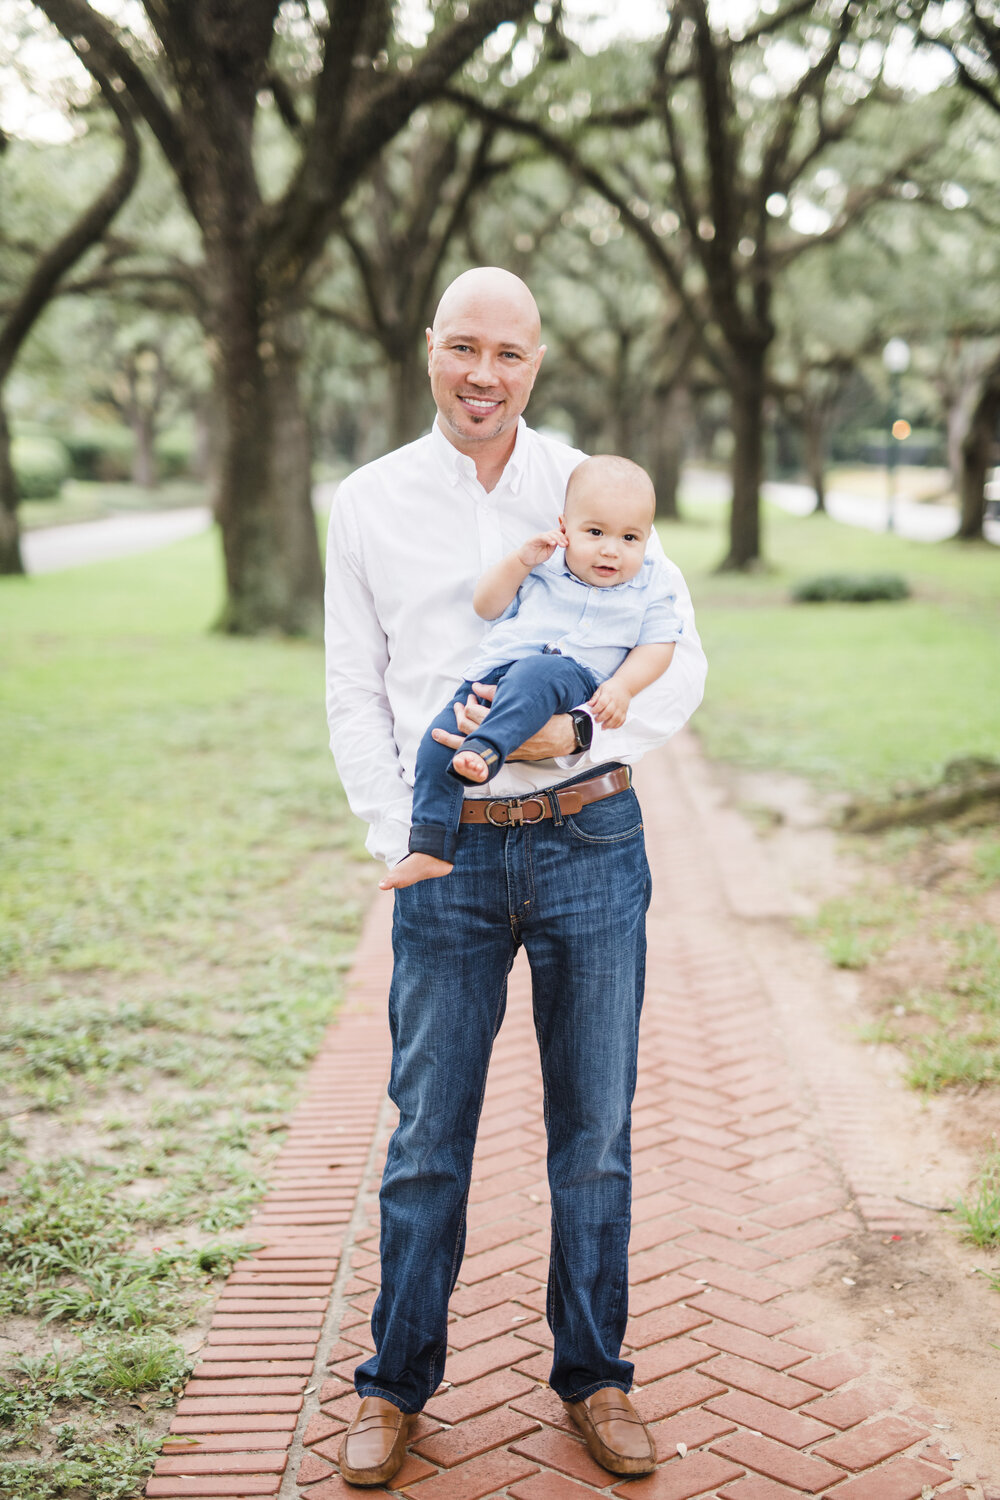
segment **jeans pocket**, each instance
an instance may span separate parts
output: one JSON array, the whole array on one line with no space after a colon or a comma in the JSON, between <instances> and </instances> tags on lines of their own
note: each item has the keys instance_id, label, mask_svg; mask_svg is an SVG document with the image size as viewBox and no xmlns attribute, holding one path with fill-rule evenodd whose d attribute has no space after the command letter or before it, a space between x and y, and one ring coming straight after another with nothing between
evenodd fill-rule
<instances>
[{"instance_id":1,"label":"jeans pocket","mask_svg":"<svg viewBox=\"0 0 1000 1500\"><path fill-rule=\"evenodd\" d=\"M641 809L635 793L631 788L615 795L587 805L565 819L565 826L576 839L588 844L608 844L617 843L640 836L643 830Z\"/></svg>"}]
</instances>

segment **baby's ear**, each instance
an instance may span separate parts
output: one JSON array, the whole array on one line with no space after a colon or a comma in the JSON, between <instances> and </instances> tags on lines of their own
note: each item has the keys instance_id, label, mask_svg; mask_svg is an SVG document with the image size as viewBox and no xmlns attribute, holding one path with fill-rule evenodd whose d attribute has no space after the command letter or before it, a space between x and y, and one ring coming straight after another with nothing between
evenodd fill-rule
<instances>
[{"instance_id":1,"label":"baby's ear","mask_svg":"<svg viewBox=\"0 0 1000 1500\"><path fill-rule=\"evenodd\" d=\"M564 515L560 515L558 519L558 526L563 535L565 537L567 533L565 519Z\"/></svg>"}]
</instances>

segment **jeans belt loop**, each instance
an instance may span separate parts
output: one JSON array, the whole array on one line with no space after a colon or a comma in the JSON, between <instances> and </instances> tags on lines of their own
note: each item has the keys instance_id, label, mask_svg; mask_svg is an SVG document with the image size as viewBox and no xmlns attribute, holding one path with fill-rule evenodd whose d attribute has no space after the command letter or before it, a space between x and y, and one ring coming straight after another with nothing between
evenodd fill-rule
<instances>
[{"instance_id":1,"label":"jeans belt loop","mask_svg":"<svg viewBox=\"0 0 1000 1500\"><path fill-rule=\"evenodd\" d=\"M558 795L554 790L548 790L545 794L550 805L552 813L553 827L561 827L564 821Z\"/></svg>"}]
</instances>

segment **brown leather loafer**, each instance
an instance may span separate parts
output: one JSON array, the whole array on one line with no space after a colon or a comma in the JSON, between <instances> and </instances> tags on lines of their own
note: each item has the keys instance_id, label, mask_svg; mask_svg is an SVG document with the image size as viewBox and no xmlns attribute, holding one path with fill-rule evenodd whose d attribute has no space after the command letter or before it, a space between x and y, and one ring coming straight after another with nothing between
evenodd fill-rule
<instances>
[{"instance_id":1,"label":"brown leather loafer","mask_svg":"<svg viewBox=\"0 0 1000 1500\"><path fill-rule=\"evenodd\" d=\"M411 1417L389 1401L376 1397L364 1397L356 1415L344 1435L339 1452L339 1465L342 1478L348 1483L359 1486L375 1486L383 1484L393 1477L402 1465L405 1456Z\"/></svg>"},{"instance_id":2,"label":"brown leather loafer","mask_svg":"<svg viewBox=\"0 0 1000 1500\"><path fill-rule=\"evenodd\" d=\"M625 1393L615 1387L606 1387L579 1402L564 1403L566 1411L583 1434L590 1454L598 1464L615 1474L630 1475L652 1472L656 1465L655 1449L645 1425Z\"/></svg>"}]
</instances>

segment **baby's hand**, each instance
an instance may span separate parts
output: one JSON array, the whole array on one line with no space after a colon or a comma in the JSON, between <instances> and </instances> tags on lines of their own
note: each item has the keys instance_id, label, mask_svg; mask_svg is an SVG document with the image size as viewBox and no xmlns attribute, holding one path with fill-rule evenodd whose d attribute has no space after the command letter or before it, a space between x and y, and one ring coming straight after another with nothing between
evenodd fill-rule
<instances>
[{"instance_id":1,"label":"baby's hand","mask_svg":"<svg viewBox=\"0 0 1000 1500\"><path fill-rule=\"evenodd\" d=\"M530 538L518 551L518 558L524 566L531 569L550 558L559 546L566 546L566 537L561 530L556 528Z\"/></svg>"},{"instance_id":2,"label":"baby's hand","mask_svg":"<svg viewBox=\"0 0 1000 1500\"><path fill-rule=\"evenodd\" d=\"M613 729L621 727L625 722L632 695L628 688L612 678L601 684L587 705L602 728Z\"/></svg>"}]
</instances>

